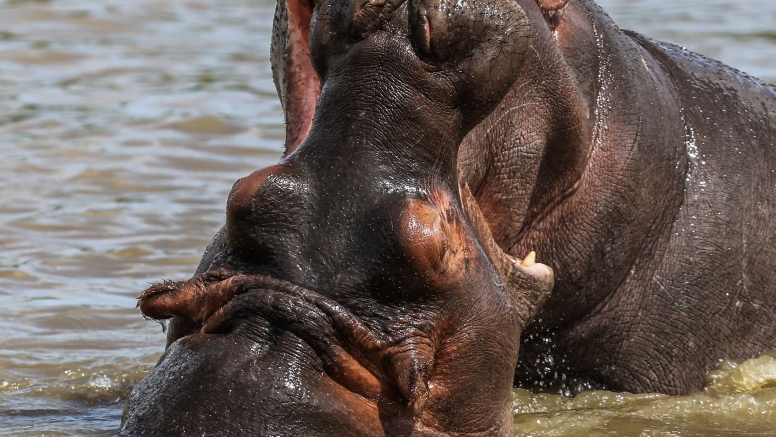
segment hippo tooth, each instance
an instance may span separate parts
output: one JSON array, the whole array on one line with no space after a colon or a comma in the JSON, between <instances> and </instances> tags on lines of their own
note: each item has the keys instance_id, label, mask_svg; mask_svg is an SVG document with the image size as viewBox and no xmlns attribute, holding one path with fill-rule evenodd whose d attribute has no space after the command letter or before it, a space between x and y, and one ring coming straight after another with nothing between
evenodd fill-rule
<instances>
[{"instance_id":1,"label":"hippo tooth","mask_svg":"<svg viewBox=\"0 0 776 437\"><path fill-rule=\"evenodd\" d=\"M535 251L530 251L526 256L521 262L521 266L525 267L529 267L533 266L536 262L536 256Z\"/></svg>"}]
</instances>

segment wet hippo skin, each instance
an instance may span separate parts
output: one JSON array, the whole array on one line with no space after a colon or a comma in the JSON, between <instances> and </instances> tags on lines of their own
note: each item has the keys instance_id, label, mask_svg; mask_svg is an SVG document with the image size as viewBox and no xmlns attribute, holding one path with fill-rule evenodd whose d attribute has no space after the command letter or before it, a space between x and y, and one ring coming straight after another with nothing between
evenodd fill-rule
<instances>
[{"instance_id":1,"label":"wet hippo skin","mask_svg":"<svg viewBox=\"0 0 776 437\"><path fill-rule=\"evenodd\" d=\"M397 436L486 436L511 434L513 385L536 389L575 392L589 388L679 394L701 389L704 374L722 359L745 359L776 346L774 226L770 217L776 190L776 90L758 80L690 52L619 29L592 1L319 0L281 0L277 7L272 51L273 73L286 117L286 157L236 182L227 201L225 225L210 244L193 279L154 285L139 300L145 316L171 320L167 350L156 368L130 395L121 428L126 435Z\"/></svg>"}]
</instances>

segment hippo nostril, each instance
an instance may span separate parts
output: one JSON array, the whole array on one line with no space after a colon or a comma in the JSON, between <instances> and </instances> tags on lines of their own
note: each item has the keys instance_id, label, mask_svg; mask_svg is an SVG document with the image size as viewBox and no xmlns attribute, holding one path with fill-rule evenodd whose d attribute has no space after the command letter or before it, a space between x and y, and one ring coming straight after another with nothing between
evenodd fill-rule
<instances>
[{"instance_id":1,"label":"hippo nostril","mask_svg":"<svg viewBox=\"0 0 776 437\"><path fill-rule=\"evenodd\" d=\"M226 210L226 222L224 228L224 242L230 251L230 255L243 262L250 262L256 265L267 266L277 261L278 257L288 253L287 249L294 239L300 235L297 231L300 220L295 220L303 215L309 206L312 195L311 181L300 174L292 164L279 164L256 172L238 181L234 186L228 198Z\"/></svg>"},{"instance_id":2,"label":"hippo nostril","mask_svg":"<svg viewBox=\"0 0 776 437\"><path fill-rule=\"evenodd\" d=\"M413 35L415 36L414 41L417 51L424 56L431 56L431 26L425 8L419 8L416 13L416 17L414 23Z\"/></svg>"},{"instance_id":3,"label":"hippo nostril","mask_svg":"<svg viewBox=\"0 0 776 437\"><path fill-rule=\"evenodd\" d=\"M431 43L431 39L432 29L431 24L428 19L427 15L424 13L422 16L423 25L425 28L425 42L427 49L429 52L432 50Z\"/></svg>"},{"instance_id":4,"label":"hippo nostril","mask_svg":"<svg viewBox=\"0 0 776 437\"><path fill-rule=\"evenodd\" d=\"M227 204L227 217L243 214L250 211L252 201L261 187L272 175L281 171L283 167L279 165L276 165L256 171L249 175L235 182L228 197Z\"/></svg>"},{"instance_id":5,"label":"hippo nostril","mask_svg":"<svg viewBox=\"0 0 776 437\"><path fill-rule=\"evenodd\" d=\"M433 0L417 0L412 3L413 8L413 13L410 18L411 26L411 36L416 49L420 55L434 60L440 62L446 60L448 54L445 49L448 40L447 23L447 16L441 3Z\"/></svg>"},{"instance_id":6,"label":"hippo nostril","mask_svg":"<svg viewBox=\"0 0 776 437\"><path fill-rule=\"evenodd\" d=\"M447 267L447 255L450 248L447 226L438 210L427 202L415 200L409 203L402 215L400 227L400 240L405 252L416 271L424 273L431 272L443 273Z\"/></svg>"}]
</instances>

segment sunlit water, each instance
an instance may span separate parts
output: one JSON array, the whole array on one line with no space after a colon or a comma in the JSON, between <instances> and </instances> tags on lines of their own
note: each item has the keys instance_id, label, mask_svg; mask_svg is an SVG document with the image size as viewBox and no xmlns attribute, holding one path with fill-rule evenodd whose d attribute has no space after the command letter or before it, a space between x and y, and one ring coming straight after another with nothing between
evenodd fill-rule
<instances>
[{"instance_id":1,"label":"sunlit water","mask_svg":"<svg viewBox=\"0 0 776 437\"><path fill-rule=\"evenodd\" d=\"M234 180L279 159L283 133L281 111L271 79L268 54L273 4L259 1L218 0L63 0L41 1L0 0L0 273L0 436L65 435L109 435L118 428L123 401L131 388L150 370L163 349L164 337L159 326L140 317L134 299L149 282L164 278L185 278L191 275L207 242L223 221L225 199ZM515 391L515 436L631 435L639 436L772 435L776 425L776 355L770 354L736 368L729 362L704 393L688 397L591 392L572 398ZM623 26L703 52L768 81L776 81L776 3L764 1L696 0L683 2L606 0L599 3Z\"/></svg>"}]
</instances>

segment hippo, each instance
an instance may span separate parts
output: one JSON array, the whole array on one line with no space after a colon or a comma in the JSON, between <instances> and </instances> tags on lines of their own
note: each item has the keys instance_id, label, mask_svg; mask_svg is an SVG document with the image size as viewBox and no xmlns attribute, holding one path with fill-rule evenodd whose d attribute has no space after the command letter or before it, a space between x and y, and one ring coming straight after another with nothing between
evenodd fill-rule
<instances>
[{"instance_id":1,"label":"hippo","mask_svg":"<svg viewBox=\"0 0 776 437\"><path fill-rule=\"evenodd\" d=\"M193 278L151 285L138 300L144 316L169 322L167 349L154 370L130 394L122 421L121 435L398 436L506 436L512 434L512 387L572 394L588 389L683 394L702 389L706 373L724 359L745 359L776 346L776 245L776 146L776 88L688 50L621 29L591 0L278 0L271 51L273 73L286 121L285 154L279 163L236 181L227 200L225 225L211 241Z\"/></svg>"}]
</instances>

